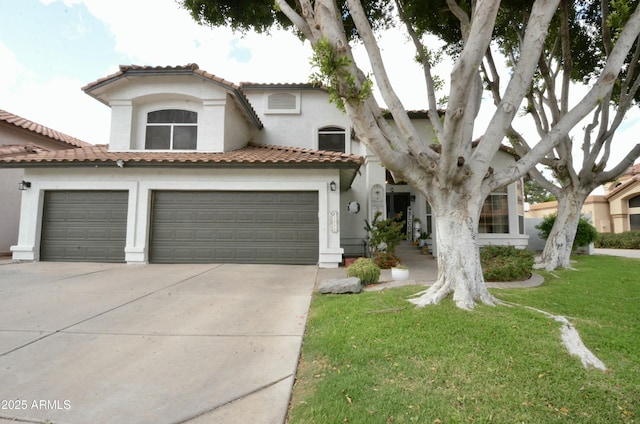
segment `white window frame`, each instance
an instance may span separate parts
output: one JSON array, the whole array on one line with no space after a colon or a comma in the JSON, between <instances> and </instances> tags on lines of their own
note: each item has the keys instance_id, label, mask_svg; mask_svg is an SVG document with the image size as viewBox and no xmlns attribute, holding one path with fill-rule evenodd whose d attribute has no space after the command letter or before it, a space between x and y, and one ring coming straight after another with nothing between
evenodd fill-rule
<instances>
[{"instance_id":1,"label":"white window frame","mask_svg":"<svg viewBox=\"0 0 640 424\"><path fill-rule=\"evenodd\" d=\"M340 125L325 125L318 128L316 132L317 136L317 146L318 150L325 150L320 147L320 137L323 133L327 135L338 134L343 135L344 139L343 141L344 143L342 153L347 153L347 146L348 142L347 135L347 129Z\"/></svg>"},{"instance_id":2,"label":"white window frame","mask_svg":"<svg viewBox=\"0 0 640 424\"><path fill-rule=\"evenodd\" d=\"M144 127L145 131L144 138L144 149L150 151L197 151L198 143L198 137L197 133L199 112L187 109L183 109L171 107L164 108L159 108L151 110L145 113L145 121ZM178 110L196 113L196 123L149 123L148 118L149 114L155 112L163 111L164 110ZM152 127L170 127L169 144L169 149L151 149L146 147L146 136L147 128ZM176 126L185 127L195 127L196 129L195 147L192 149L174 149L174 130Z\"/></svg>"}]
</instances>

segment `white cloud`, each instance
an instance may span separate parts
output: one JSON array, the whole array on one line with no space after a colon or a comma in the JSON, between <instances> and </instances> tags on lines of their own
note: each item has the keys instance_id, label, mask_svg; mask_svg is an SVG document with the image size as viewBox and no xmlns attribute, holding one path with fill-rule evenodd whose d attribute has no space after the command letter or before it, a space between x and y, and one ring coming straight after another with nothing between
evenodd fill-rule
<instances>
[{"instance_id":1,"label":"white cloud","mask_svg":"<svg viewBox=\"0 0 640 424\"><path fill-rule=\"evenodd\" d=\"M2 63L3 72L2 73L2 78L0 78L0 92L3 98L17 85L19 76L25 73L25 69L21 66L13 52L4 44L0 40L0 63Z\"/></svg>"}]
</instances>

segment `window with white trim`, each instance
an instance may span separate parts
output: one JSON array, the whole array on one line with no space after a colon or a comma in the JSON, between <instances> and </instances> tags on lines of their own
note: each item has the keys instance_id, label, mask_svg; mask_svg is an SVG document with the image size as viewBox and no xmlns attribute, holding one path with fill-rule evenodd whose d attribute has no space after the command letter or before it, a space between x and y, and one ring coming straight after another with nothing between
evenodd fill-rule
<instances>
[{"instance_id":1,"label":"window with white trim","mask_svg":"<svg viewBox=\"0 0 640 424\"><path fill-rule=\"evenodd\" d=\"M149 112L147 116L145 143L145 149L152 150L196 150L197 144L197 122L198 114L192 111L177 109L165 109Z\"/></svg>"},{"instance_id":2,"label":"window with white trim","mask_svg":"<svg viewBox=\"0 0 640 424\"><path fill-rule=\"evenodd\" d=\"M346 132L344 128L333 126L326 126L328 127L323 127L318 130L318 150L323 150L341 152L345 153Z\"/></svg>"},{"instance_id":3,"label":"window with white trim","mask_svg":"<svg viewBox=\"0 0 640 424\"><path fill-rule=\"evenodd\" d=\"M628 200L630 231L640 230L640 195L636 195L638 196L633 197Z\"/></svg>"},{"instance_id":4,"label":"window with white trim","mask_svg":"<svg viewBox=\"0 0 640 424\"><path fill-rule=\"evenodd\" d=\"M493 192L488 196L483 205L480 216L479 227L479 233L509 233L509 221L508 200L507 187L505 186Z\"/></svg>"},{"instance_id":5,"label":"window with white trim","mask_svg":"<svg viewBox=\"0 0 640 424\"><path fill-rule=\"evenodd\" d=\"M426 217L426 227L421 230L429 234L433 234L433 215L431 206L427 201L426 203L425 215Z\"/></svg>"}]
</instances>

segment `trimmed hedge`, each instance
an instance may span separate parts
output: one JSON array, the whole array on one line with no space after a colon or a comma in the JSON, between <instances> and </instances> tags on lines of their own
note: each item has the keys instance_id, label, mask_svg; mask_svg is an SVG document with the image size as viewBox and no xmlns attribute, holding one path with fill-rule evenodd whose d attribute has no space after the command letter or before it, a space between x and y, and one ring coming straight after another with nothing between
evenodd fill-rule
<instances>
[{"instance_id":1,"label":"trimmed hedge","mask_svg":"<svg viewBox=\"0 0 640 424\"><path fill-rule=\"evenodd\" d=\"M535 254L531 251L524 249L518 249L512 246L485 246L480 249L480 258L484 277L486 281L497 282L520 281L525 280L531 277L534 263L534 258Z\"/></svg>"},{"instance_id":2,"label":"trimmed hedge","mask_svg":"<svg viewBox=\"0 0 640 424\"><path fill-rule=\"evenodd\" d=\"M599 248L631 249L640 249L640 231L631 231L620 233L599 233L594 245Z\"/></svg>"},{"instance_id":3,"label":"trimmed hedge","mask_svg":"<svg viewBox=\"0 0 640 424\"><path fill-rule=\"evenodd\" d=\"M598 233L595 227L585 218L581 215L579 219L579 222L577 227L572 250L574 250L579 247L586 246L593 242L597 239ZM544 217L543 221L534 227L539 230L539 235L542 239L547 240L549 236L558 214L553 213Z\"/></svg>"}]
</instances>

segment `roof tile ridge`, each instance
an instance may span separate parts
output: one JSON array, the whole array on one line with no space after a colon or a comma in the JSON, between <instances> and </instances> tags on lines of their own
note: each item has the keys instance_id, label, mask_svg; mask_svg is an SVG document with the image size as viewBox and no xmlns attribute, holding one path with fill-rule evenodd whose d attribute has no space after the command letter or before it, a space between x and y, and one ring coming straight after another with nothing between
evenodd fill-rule
<instances>
[{"instance_id":1,"label":"roof tile ridge","mask_svg":"<svg viewBox=\"0 0 640 424\"><path fill-rule=\"evenodd\" d=\"M80 147L91 144L85 141L62 132L53 129L44 125L7 111L0 109L0 120L43 136L63 143L71 146Z\"/></svg>"}]
</instances>

